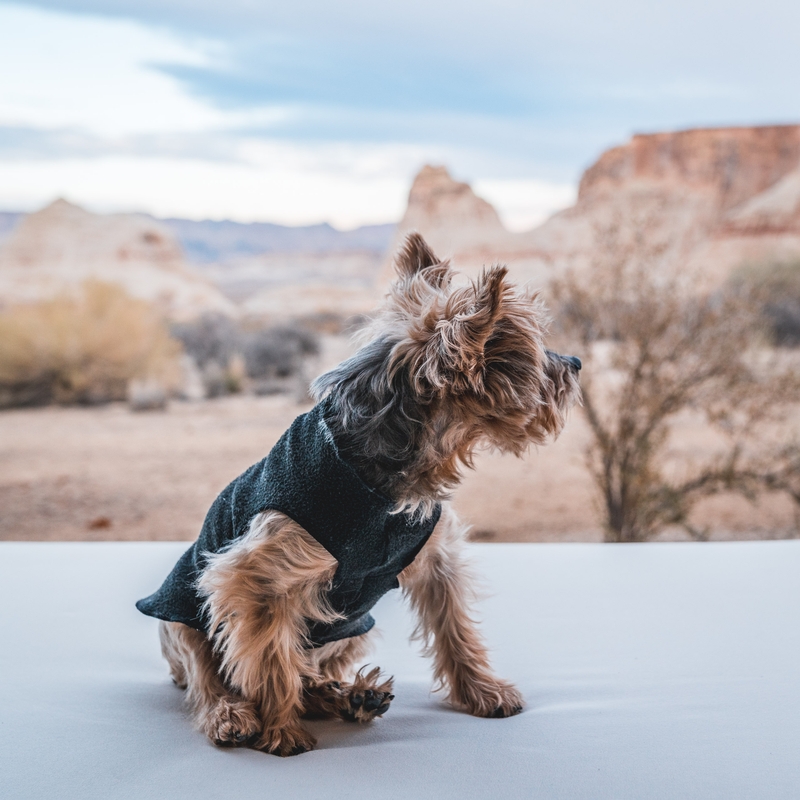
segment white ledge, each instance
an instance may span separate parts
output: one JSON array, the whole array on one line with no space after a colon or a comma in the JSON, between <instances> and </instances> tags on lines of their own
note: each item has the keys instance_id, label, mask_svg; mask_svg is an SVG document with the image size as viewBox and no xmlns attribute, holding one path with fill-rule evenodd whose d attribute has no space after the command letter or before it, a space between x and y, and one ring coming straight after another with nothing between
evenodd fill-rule
<instances>
[{"instance_id":1,"label":"white ledge","mask_svg":"<svg viewBox=\"0 0 800 800\"><path fill-rule=\"evenodd\" d=\"M132 603L156 588L186 545L181 543L0 544L0 795L10 800L263 798L346 799L604 798L797 799L800 787L800 541L759 543L615 545L471 545L471 549L490 594L478 608L497 672L520 685L528 704L524 714L508 720L483 720L452 712L431 692L428 665L406 639L412 623L395 591L374 610L384 636L372 661L396 677L396 698L385 718L366 728L335 722L313 723L320 749L285 760L248 750L217 749L193 730L159 653L155 621L138 614Z\"/></svg>"}]
</instances>

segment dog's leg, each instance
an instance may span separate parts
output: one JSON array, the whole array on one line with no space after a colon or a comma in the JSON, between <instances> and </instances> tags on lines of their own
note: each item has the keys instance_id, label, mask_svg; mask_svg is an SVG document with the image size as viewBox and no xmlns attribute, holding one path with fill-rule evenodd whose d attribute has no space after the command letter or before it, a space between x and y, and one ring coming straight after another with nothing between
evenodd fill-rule
<instances>
[{"instance_id":1,"label":"dog's leg","mask_svg":"<svg viewBox=\"0 0 800 800\"><path fill-rule=\"evenodd\" d=\"M187 691L187 700L197 725L215 744L222 746L234 746L244 744L260 733L261 724L253 704L238 697L226 688L220 675L220 664L206 636L202 633L179 623L161 622L159 628L162 652L169 664L174 683Z\"/></svg>"},{"instance_id":2,"label":"dog's leg","mask_svg":"<svg viewBox=\"0 0 800 800\"><path fill-rule=\"evenodd\" d=\"M491 670L485 645L470 614L469 601L473 599L469 572L460 551L465 531L449 507L445 507L435 531L417 558L400 576L401 585L418 616L418 626L415 636L425 643L426 653L434 657L434 675L438 684L448 688L450 702L472 714L484 717L506 717L519 713L524 705L521 695L512 685L495 677Z\"/></svg>"},{"instance_id":3,"label":"dog's leg","mask_svg":"<svg viewBox=\"0 0 800 800\"><path fill-rule=\"evenodd\" d=\"M303 709L303 677L317 678L305 647L306 619L332 620L336 616L325 606L324 593L336 569L336 560L294 522L278 512L267 512L256 517L251 524L250 531L225 552L211 556L198 584L207 598L206 606L223 670L230 685L257 707L263 726L255 748L282 756L293 755L313 749L316 740L302 725L300 719Z\"/></svg>"},{"instance_id":4,"label":"dog's leg","mask_svg":"<svg viewBox=\"0 0 800 800\"><path fill-rule=\"evenodd\" d=\"M346 682L345 677L352 672L353 665L364 657L369 648L369 634L329 643L310 652L319 678L315 680L304 679L304 715L313 718L339 717L347 721L368 722L386 712L394 696L392 692L393 679L381 680L379 667L367 672L362 668L351 682Z\"/></svg>"}]
</instances>

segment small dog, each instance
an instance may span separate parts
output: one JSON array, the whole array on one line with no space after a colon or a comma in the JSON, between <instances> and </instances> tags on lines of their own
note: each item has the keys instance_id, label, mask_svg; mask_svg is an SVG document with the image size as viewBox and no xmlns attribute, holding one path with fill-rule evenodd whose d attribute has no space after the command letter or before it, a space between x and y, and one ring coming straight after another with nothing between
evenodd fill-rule
<instances>
[{"instance_id":1,"label":"small dog","mask_svg":"<svg viewBox=\"0 0 800 800\"><path fill-rule=\"evenodd\" d=\"M312 389L319 404L295 421L267 458L236 479L212 505L200 536L156 593L136 604L145 613L159 618L162 649L176 684L184 689L199 727L218 745L245 745L284 757L313 749L316 740L301 724L302 717L334 717L362 723L385 714L393 697L391 679L382 681L379 670L351 672L368 649L372 605L388 590L400 586L418 617L417 635L433 659L434 677L455 707L481 717L505 717L520 713L524 702L516 688L492 674L485 646L470 615L471 585L459 548L466 532L446 501L480 443L518 455L560 433L569 407L579 398L579 360L544 349L543 309L535 297L518 291L506 280L506 268L492 267L471 285L453 287L450 263L437 259L420 235L409 235L396 259L397 278L380 313L368 330L368 343L352 357L316 380Z\"/></svg>"}]
</instances>

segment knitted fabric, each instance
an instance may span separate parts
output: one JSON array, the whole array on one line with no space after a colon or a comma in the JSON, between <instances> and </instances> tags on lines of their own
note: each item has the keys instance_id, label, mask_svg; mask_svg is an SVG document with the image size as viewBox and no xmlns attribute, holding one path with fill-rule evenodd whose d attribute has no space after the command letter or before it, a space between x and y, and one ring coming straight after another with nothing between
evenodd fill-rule
<instances>
[{"instance_id":1,"label":"knitted fabric","mask_svg":"<svg viewBox=\"0 0 800 800\"><path fill-rule=\"evenodd\" d=\"M268 510L280 511L300 525L337 560L338 564L327 599L332 607L345 618L329 624L310 621L308 641L311 646L366 633L375 623L369 611L386 592L399 586L397 576L412 562L432 533L442 511L439 505L431 516L421 520L407 513L392 513L395 503L366 485L351 466L340 457L324 419L325 401L297 418L266 457L239 476L216 498L208 513L197 541L184 553L160 588L153 594L137 602L136 607L146 615L207 631L209 621L203 611L204 598L195 586L207 562L208 554L217 554L247 533L253 516Z\"/></svg>"}]
</instances>

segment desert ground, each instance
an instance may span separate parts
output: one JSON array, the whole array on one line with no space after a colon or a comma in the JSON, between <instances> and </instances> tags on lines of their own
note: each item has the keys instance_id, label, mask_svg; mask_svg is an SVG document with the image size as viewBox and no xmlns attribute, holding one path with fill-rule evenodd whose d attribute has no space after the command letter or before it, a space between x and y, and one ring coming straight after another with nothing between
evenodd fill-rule
<instances>
[{"instance_id":1,"label":"desert ground","mask_svg":"<svg viewBox=\"0 0 800 800\"><path fill-rule=\"evenodd\" d=\"M133 412L123 403L94 407L25 409L0 412L0 540L191 540L197 535L208 506L230 480L265 455L294 417L309 407L287 396L231 396L198 402L172 402L165 411ZM529 453L524 459L491 453L480 453L474 471L469 471L454 498L456 509L472 526L472 537L481 541L601 541L603 534L595 498L583 455L588 433L577 409L559 441ZM722 496L706 501L697 511L695 522L710 529L710 539L786 538L798 534L792 508L781 498L764 496L755 507L740 498ZM690 419L682 423L676 439L688 453L704 446L703 432ZM665 531L663 539L686 539L682 531Z\"/></svg>"}]
</instances>

